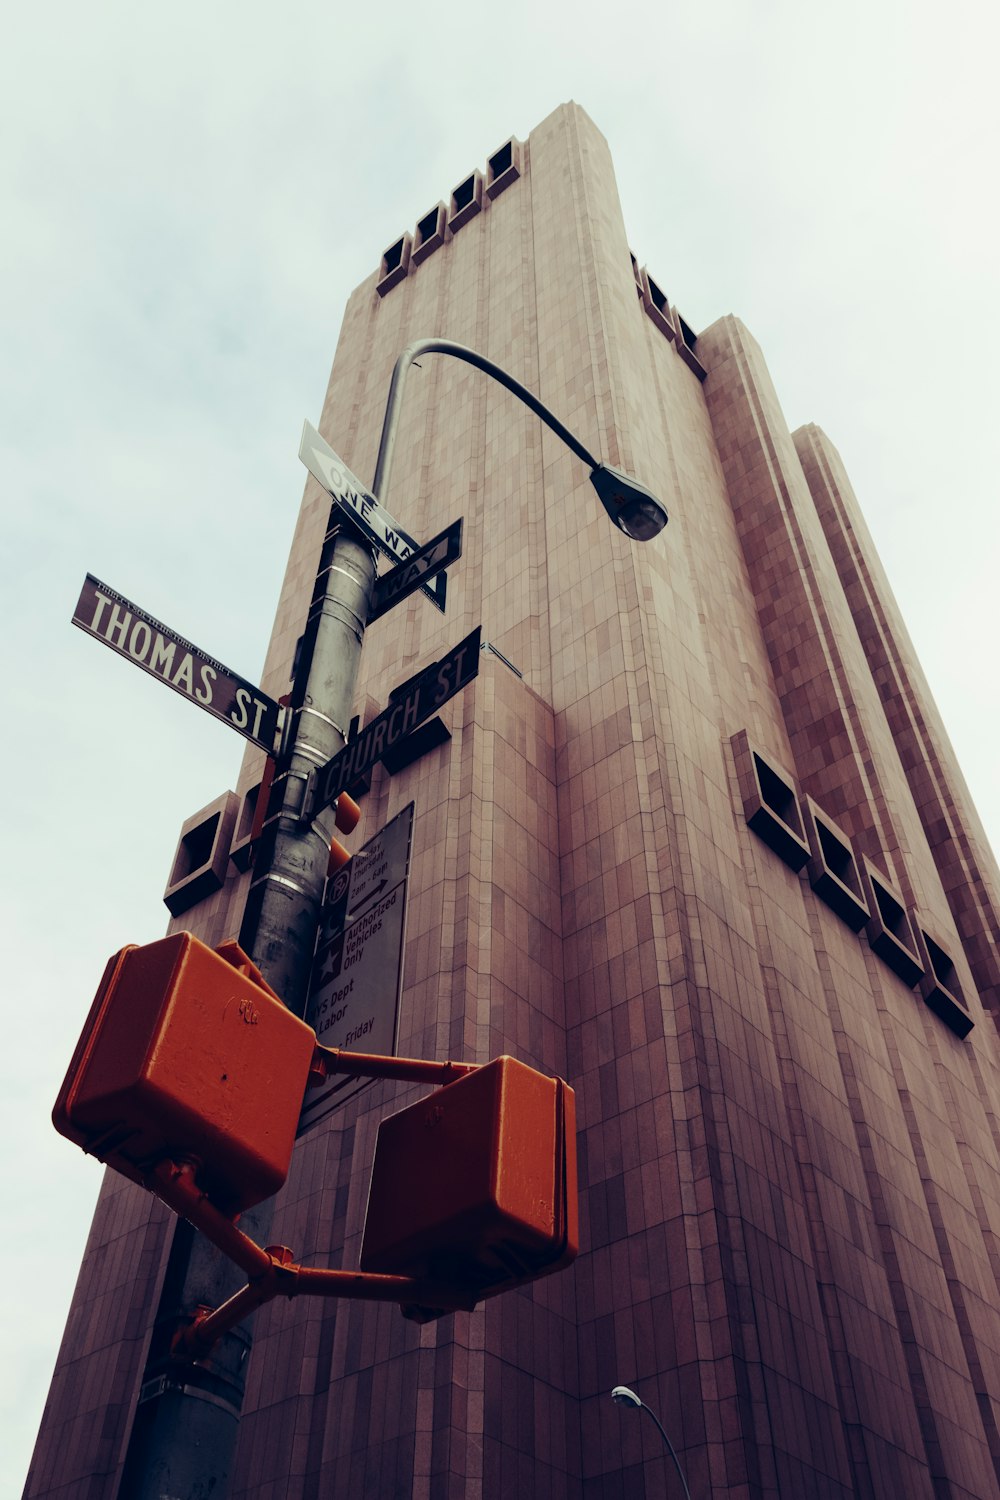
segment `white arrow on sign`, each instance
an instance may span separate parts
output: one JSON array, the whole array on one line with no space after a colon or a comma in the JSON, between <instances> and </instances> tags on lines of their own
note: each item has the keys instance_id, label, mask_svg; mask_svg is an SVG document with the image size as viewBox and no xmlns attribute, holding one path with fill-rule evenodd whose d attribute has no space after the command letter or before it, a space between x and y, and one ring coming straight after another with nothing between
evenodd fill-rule
<instances>
[{"instance_id":1,"label":"white arrow on sign","mask_svg":"<svg viewBox=\"0 0 1000 1500\"><path fill-rule=\"evenodd\" d=\"M401 528L309 422L305 420L299 450L300 460L346 514L357 524L372 543L396 563L404 562L415 553L421 550L419 544ZM446 576L442 571L431 581L420 585L421 589L440 610L444 611L447 585Z\"/></svg>"}]
</instances>

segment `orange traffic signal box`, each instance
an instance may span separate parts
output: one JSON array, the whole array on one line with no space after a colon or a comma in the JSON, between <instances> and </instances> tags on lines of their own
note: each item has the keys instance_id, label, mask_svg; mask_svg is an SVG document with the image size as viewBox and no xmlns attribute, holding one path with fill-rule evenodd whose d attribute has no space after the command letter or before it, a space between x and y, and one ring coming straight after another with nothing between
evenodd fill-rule
<instances>
[{"instance_id":1,"label":"orange traffic signal box","mask_svg":"<svg viewBox=\"0 0 1000 1500\"><path fill-rule=\"evenodd\" d=\"M361 1256L362 1270L433 1278L473 1289L485 1296L569 1265L579 1249L574 1093L563 1081L545 1076L505 1055L380 1123Z\"/></svg>"},{"instance_id":2,"label":"orange traffic signal box","mask_svg":"<svg viewBox=\"0 0 1000 1500\"><path fill-rule=\"evenodd\" d=\"M139 1182L161 1160L195 1162L197 1183L216 1207L232 1216L279 1191L286 1177L315 1042L314 1032L284 1007L235 943L214 951L184 931L143 947L125 947L109 961L52 1115L56 1130L130 1179Z\"/></svg>"}]
</instances>

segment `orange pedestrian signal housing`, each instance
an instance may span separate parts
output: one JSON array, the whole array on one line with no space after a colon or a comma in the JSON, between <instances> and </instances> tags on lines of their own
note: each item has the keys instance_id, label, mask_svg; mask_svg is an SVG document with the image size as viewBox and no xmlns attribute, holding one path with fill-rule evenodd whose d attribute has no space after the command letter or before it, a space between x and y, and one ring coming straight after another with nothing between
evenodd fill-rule
<instances>
[{"instance_id":1,"label":"orange pedestrian signal housing","mask_svg":"<svg viewBox=\"0 0 1000 1500\"><path fill-rule=\"evenodd\" d=\"M575 1259L579 1243L574 1091L506 1055L484 1065L371 1055L318 1046L313 1030L288 1011L235 942L213 949L182 931L143 947L124 947L109 961L52 1114L57 1131L120 1173L155 1192L255 1279L207 1318L195 1342L206 1348L249 1310L274 1296L304 1293L398 1301L406 1315L424 1321L560 1269ZM305 1089L332 1074L440 1084L430 1096L382 1121L378 1133L359 1272L296 1266L285 1247L259 1248L233 1222L243 1210L278 1192L287 1176Z\"/></svg>"},{"instance_id":2,"label":"orange pedestrian signal housing","mask_svg":"<svg viewBox=\"0 0 1000 1500\"><path fill-rule=\"evenodd\" d=\"M182 932L145 946L123 948L109 961L52 1115L56 1130L127 1177L141 1184L158 1161L193 1162L199 1186L219 1209L232 1216L276 1193L286 1178L315 1043L313 1030L287 1010L235 942L214 951L189 933Z\"/></svg>"},{"instance_id":3,"label":"orange pedestrian signal housing","mask_svg":"<svg viewBox=\"0 0 1000 1500\"><path fill-rule=\"evenodd\" d=\"M341 792L336 800L335 807L335 825L340 832L351 833L360 819L360 805L345 792ZM337 838L332 837L328 867L328 876L332 876L350 860L351 854Z\"/></svg>"},{"instance_id":4,"label":"orange pedestrian signal housing","mask_svg":"<svg viewBox=\"0 0 1000 1500\"><path fill-rule=\"evenodd\" d=\"M564 1081L548 1077L505 1055L384 1120L379 1127L361 1256L364 1271L429 1278L468 1288L481 1298L567 1266L576 1256L579 1242L574 1093Z\"/></svg>"}]
</instances>

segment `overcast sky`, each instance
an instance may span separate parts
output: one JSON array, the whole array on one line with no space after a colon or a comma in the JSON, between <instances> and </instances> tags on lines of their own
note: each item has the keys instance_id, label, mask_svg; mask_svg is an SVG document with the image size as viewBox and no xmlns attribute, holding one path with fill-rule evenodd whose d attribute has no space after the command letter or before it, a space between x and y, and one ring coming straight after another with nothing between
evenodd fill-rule
<instances>
[{"instance_id":1,"label":"overcast sky","mask_svg":"<svg viewBox=\"0 0 1000 1500\"><path fill-rule=\"evenodd\" d=\"M9 689L2 749L5 791L3 1132L7 1155L0 1383L0 1494L20 1494L101 1171L53 1133L47 1116L108 954L163 935L162 892L181 821L235 782L243 742L68 624L88 569L250 679L258 678L304 476L296 456L302 417L317 421L345 300L390 244L513 133L522 138L562 100L577 99L611 144L631 246L695 329L733 311L760 341L791 428L815 420L840 449L994 847L1000 845L996 631L1000 520L995 498L998 366L996 7L982 3L770 0L605 6L510 0L486 13L448 1L346 6L176 0L168 7L38 0L6 19L0 67L0 421L3 647Z\"/></svg>"}]
</instances>

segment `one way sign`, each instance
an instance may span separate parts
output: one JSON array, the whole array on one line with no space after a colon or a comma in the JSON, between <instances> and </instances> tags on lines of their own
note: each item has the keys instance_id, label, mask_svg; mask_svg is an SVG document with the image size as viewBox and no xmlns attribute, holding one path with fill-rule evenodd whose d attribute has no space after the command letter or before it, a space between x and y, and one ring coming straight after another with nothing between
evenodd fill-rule
<instances>
[{"instance_id":1,"label":"one way sign","mask_svg":"<svg viewBox=\"0 0 1000 1500\"><path fill-rule=\"evenodd\" d=\"M375 580L368 616L368 624L378 618L460 557L462 549L462 534L463 520L460 518L430 542Z\"/></svg>"},{"instance_id":2,"label":"one way sign","mask_svg":"<svg viewBox=\"0 0 1000 1500\"><path fill-rule=\"evenodd\" d=\"M373 495L363 485L319 433L306 421L303 426L299 452L300 460L331 496L338 509L352 519L373 544L394 563L405 562L421 549L416 541L404 531ZM425 577L417 585L439 610L445 610L447 575L441 570L430 583Z\"/></svg>"}]
</instances>

